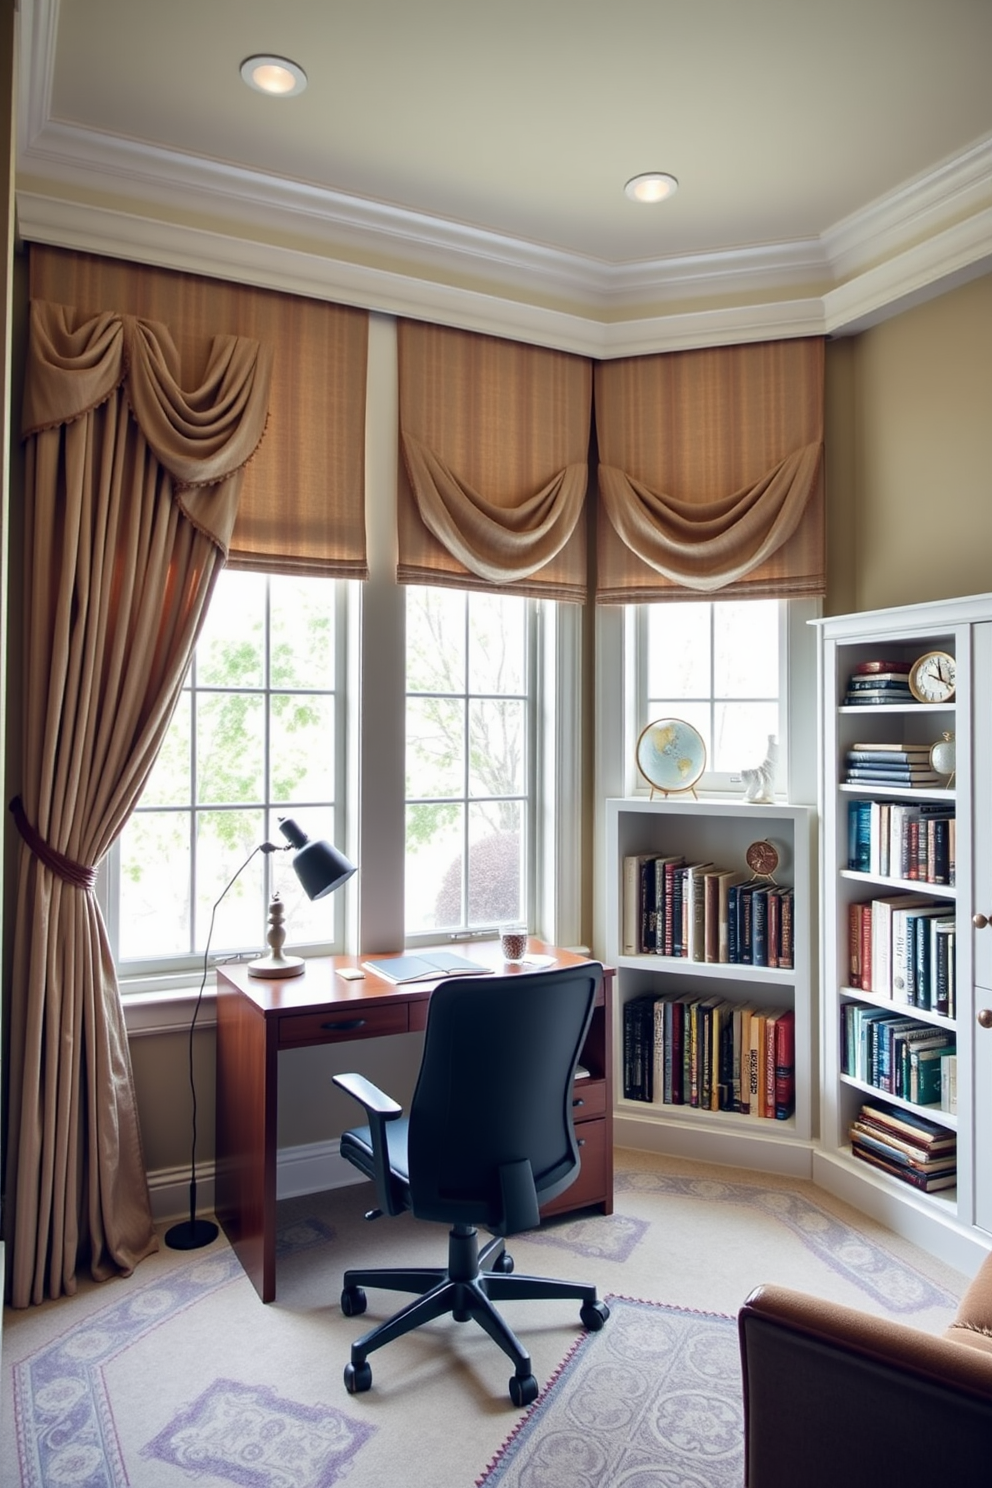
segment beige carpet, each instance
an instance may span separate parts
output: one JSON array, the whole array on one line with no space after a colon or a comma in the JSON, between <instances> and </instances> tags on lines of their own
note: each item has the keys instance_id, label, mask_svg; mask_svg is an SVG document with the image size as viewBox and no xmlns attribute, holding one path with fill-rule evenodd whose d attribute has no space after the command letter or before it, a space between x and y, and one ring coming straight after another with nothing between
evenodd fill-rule
<instances>
[{"instance_id":1,"label":"beige carpet","mask_svg":"<svg viewBox=\"0 0 992 1488\"><path fill-rule=\"evenodd\" d=\"M346 1264L438 1264L446 1253L445 1231L408 1218L363 1222L371 1191L357 1186L281 1204L277 1302L263 1307L223 1239L193 1255L161 1250L126 1280L82 1287L78 1297L4 1316L1 1488L231 1488L332 1488L473 1488L523 1417L508 1400L509 1361L475 1325L440 1321L372 1355L373 1389L360 1397L348 1396L341 1378L351 1339L400 1304L396 1295L370 1291L366 1317L346 1320L337 1305L341 1272ZM562 1221L510 1243L517 1270L593 1281L604 1294L731 1316L752 1287L766 1280L791 1285L935 1332L948 1323L966 1279L807 1183L626 1152L618 1154L614 1215ZM543 1390L583 1336L572 1304L518 1303L505 1305L506 1316L529 1349Z\"/></svg>"}]
</instances>

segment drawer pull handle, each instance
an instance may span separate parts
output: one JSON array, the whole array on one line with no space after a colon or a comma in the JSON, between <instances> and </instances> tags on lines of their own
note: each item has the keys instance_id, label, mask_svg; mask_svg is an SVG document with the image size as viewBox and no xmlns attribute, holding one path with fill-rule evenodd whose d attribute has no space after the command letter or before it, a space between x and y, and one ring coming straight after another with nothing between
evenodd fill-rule
<instances>
[{"instance_id":1,"label":"drawer pull handle","mask_svg":"<svg viewBox=\"0 0 992 1488\"><path fill-rule=\"evenodd\" d=\"M329 1021L321 1024L322 1030L331 1031L352 1031L365 1026L366 1021L363 1017L358 1019L339 1021Z\"/></svg>"},{"instance_id":2,"label":"drawer pull handle","mask_svg":"<svg viewBox=\"0 0 992 1488\"><path fill-rule=\"evenodd\" d=\"M573 1109L579 1108L585 1105L584 1099L580 1098L577 1098L572 1101Z\"/></svg>"},{"instance_id":3,"label":"drawer pull handle","mask_svg":"<svg viewBox=\"0 0 992 1488\"><path fill-rule=\"evenodd\" d=\"M586 1145L586 1139L580 1137L577 1141L577 1146L581 1148Z\"/></svg>"}]
</instances>

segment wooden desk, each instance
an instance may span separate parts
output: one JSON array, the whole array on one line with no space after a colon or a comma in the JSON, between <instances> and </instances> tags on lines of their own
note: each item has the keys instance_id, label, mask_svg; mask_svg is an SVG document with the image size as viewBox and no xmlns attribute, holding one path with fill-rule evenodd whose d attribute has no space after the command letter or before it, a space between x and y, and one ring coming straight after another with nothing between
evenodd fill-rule
<instances>
[{"instance_id":1,"label":"wooden desk","mask_svg":"<svg viewBox=\"0 0 992 1488\"><path fill-rule=\"evenodd\" d=\"M367 972L363 980L345 980L337 975L338 968L360 966L364 957L343 956L310 960L303 976L273 981L250 977L245 964L226 966L217 970L216 1215L264 1303L275 1298L278 1055L282 1050L424 1030L432 981L397 986ZM613 970L606 971L582 1058L590 1076L576 1081L574 1100L576 1132L581 1149L582 1169L574 1184L541 1212L547 1216L594 1205L611 1214L613 1203L612 1117L612 1022ZM471 945L463 949L501 974L527 975L528 967L503 966L497 945ZM531 939L530 951L554 955L559 966L579 964L585 959Z\"/></svg>"}]
</instances>

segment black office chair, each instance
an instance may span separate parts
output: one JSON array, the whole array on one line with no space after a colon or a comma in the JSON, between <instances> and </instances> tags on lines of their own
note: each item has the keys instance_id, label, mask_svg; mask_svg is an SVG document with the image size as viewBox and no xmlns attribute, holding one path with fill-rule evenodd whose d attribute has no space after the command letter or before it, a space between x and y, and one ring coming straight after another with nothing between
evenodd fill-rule
<instances>
[{"instance_id":1,"label":"black office chair","mask_svg":"<svg viewBox=\"0 0 992 1488\"><path fill-rule=\"evenodd\" d=\"M581 1163L572 1120L572 1082L603 971L598 963L508 976L452 979L437 986L430 999L422 1063L409 1114L359 1074L334 1075L333 1079L365 1107L370 1125L343 1133L340 1153L375 1182L377 1205L368 1218L410 1210L418 1218L450 1224L447 1268L348 1269L344 1274L341 1307L347 1317L366 1311L365 1286L418 1293L408 1306L354 1342L343 1379L350 1394L369 1390L373 1379L367 1355L386 1343L449 1311L457 1322L474 1318L515 1364L508 1391L514 1406L529 1405L539 1393L530 1357L493 1304L511 1298L567 1298L581 1300L581 1324L596 1332L610 1315L591 1285L514 1274L502 1237L538 1226L540 1205L563 1192L577 1177ZM495 1237L479 1249L478 1224Z\"/></svg>"}]
</instances>

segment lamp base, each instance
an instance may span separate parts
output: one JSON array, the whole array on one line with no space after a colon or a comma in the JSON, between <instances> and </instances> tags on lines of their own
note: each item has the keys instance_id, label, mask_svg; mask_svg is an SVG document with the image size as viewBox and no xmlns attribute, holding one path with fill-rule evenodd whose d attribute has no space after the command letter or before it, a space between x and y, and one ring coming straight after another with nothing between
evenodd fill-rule
<instances>
[{"instance_id":1,"label":"lamp base","mask_svg":"<svg viewBox=\"0 0 992 1488\"><path fill-rule=\"evenodd\" d=\"M247 969L249 975L264 978L280 978L301 975L304 970L303 958L296 956L283 956L282 949L286 936L284 921L284 907L278 892L271 896L269 912L269 928L266 938L271 951L269 955L249 963Z\"/></svg>"},{"instance_id":2,"label":"lamp base","mask_svg":"<svg viewBox=\"0 0 992 1488\"><path fill-rule=\"evenodd\" d=\"M171 1248L179 1250L191 1250L201 1248L211 1243L219 1233L219 1226L210 1220L196 1219L181 1221L170 1228L165 1235L166 1244Z\"/></svg>"},{"instance_id":3,"label":"lamp base","mask_svg":"<svg viewBox=\"0 0 992 1488\"><path fill-rule=\"evenodd\" d=\"M304 974L305 964L302 957L277 955L273 954L249 963L247 967L248 975L266 978L290 977Z\"/></svg>"}]
</instances>

